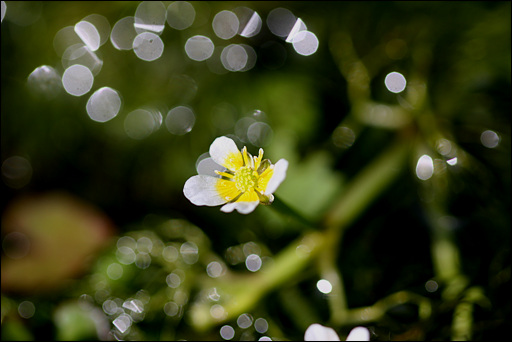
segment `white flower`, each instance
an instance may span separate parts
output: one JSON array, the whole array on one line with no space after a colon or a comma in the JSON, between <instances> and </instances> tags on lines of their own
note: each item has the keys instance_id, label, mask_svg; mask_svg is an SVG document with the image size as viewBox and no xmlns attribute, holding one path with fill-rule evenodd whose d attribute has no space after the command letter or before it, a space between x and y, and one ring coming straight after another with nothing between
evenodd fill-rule
<instances>
[{"instance_id":1,"label":"white flower","mask_svg":"<svg viewBox=\"0 0 512 342\"><path fill-rule=\"evenodd\" d=\"M187 180L183 189L185 197L196 205L216 206L223 204L220 211L231 212L236 209L239 213L246 214L251 213L259 203L270 204L274 200L273 193L285 178L288 163L285 159L281 159L274 165L267 159L262 160L263 154L263 149L259 148L259 155L254 157L249 154L245 146L240 152L232 139L223 136L214 140L209 149L211 159L216 163L225 168L225 170L215 170L216 176L201 174L192 177Z\"/></svg>"},{"instance_id":2,"label":"white flower","mask_svg":"<svg viewBox=\"0 0 512 342\"><path fill-rule=\"evenodd\" d=\"M320 325L315 323L309 326L306 331L304 337L305 341L340 341L340 339L336 332L331 328ZM370 334L368 329L364 327L356 327L352 329L347 337L346 341L370 341Z\"/></svg>"}]
</instances>

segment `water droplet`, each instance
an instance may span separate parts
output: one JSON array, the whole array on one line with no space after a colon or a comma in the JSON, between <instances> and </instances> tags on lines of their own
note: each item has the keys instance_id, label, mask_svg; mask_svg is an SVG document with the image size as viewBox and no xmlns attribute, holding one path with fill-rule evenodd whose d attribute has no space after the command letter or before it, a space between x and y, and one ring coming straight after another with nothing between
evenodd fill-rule
<instances>
[{"instance_id":1,"label":"water droplet","mask_svg":"<svg viewBox=\"0 0 512 342\"><path fill-rule=\"evenodd\" d=\"M267 332L268 328L268 323L266 319L263 318L259 318L255 320L254 324L255 330L259 333L263 334L263 333Z\"/></svg>"},{"instance_id":2,"label":"water droplet","mask_svg":"<svg viewBox=\"0 0 512 342\"><path fill-rule=\"evenodd\" d=\"M110 24L108 20L103 16L98 14L90 14L83 18L82 21L91 23L96 29L100 37L99 46L101 46L107 42L109 38L111 30Z\"/></svg>"},{"instance_id":3,"label":"water droplet","mask_svg":"<svg viewBox=\"0 0 512 342\"><path fill-rule=\"evenodd\" d=\"M219 262L213 261L208 264L206 270L208 275L213 278L216 278L224 274L225 270L223 266Z\"/></svg>"},{"instance_id":4,"label":"water droplet","mask_svg":"<svg viewBox=\"0 0 512 342\"><path fill-rule=\"evenodd\" d=\"M116 257L120 263L125 264L123 265L128 265L134 262L135 262L136 256L135 252L132 248L125 246L120 246L116 251Z\"/></svg>"},{"instance_id":5,"label":"water droplet","mask_svg":"<svg viewBox=\"0 0 512 342\"><path fill-rule=\"evenodd\" d=\"M252 241L248 241L250 242L245 243L242 248L243 252L246 257L252 254L260 255L261 253L261 247L256 243Z\"/></svg>"},{"instance_id":6,"label":"water droplet","mask_svg":"<svg viewBox=\"0 0 512 342\"><path fill-rule=\"evenodd\" d=\"M96 51L100 46L100 36L98 31L95 26L91 23L87 21L80 21L74 26L74 30L81 39L86 46L92 51Z\"/></svg>"},{"instance_id":7,"label":"water droplet","mask_svg":"<svg viewBox=\"0 0 512 342\"><path fill-rule=\"evenodd\" d=\"M94 81L94 77L91 71L86 67L82 65L76 64L66 69L62 77L62 83L67 93L74 96L81 96L89 92L92 87Z\"/></svg>"},{"instance_id":8,"label":"water droplet","mask_svg":"<svg viewBox=\"0 0 512 342\"><path fill-rule=\"evenodd\" d=\"M434 166L433 161L431 157L427 155L422 155L418 160L416 167L416 174L419 179L423 180L427 180L431 178L433 174L434 170Z\"/></svg>"},{"instance_id":9,"label":"water droplet","mask_svg":"<svg viewBox=\"0 0 512 342\"><path fill-rule=\"evenodd\" d=\"M455 157L453 158L452 158L446 161L448 165L449 164L451 166L455 166L457 164L458 160L458 159L459 158Z\"/></svg>"},{"instance_id":10,"label":"water droplet","mask_svg":"<svg viewBox=\"0 0 512 342\"><path fill-rule=\"evenodd\" d=\"M339 126L333 131L332 138L333 144L337 147L341 148L346 149L352 146L355 141L356 136L355 135L354 131L348 127L343 126Z\"/></svg>"},{"instance_id":11,"label":"water droplet","mask_svg":"<svg viewBox=\"0 0 512 342\"><path fill-rule=\"evenodd\" d=\"M172 288L176 288L180 286L182 281L179 275L178 274L173 272L174 273L169 274L166 278L167 285Z\"/></svg>"},{"instance_id":12,"label":"water droplet","mask_svg":"<svg viewBox=\"0 0 512 342\"><path fill-rule=\"evenodd\" d=\"M210 300L215 301L219 301L221 297L217 290L217 288L210 288L212 289L208 290L207 296Z\"/></svg>"},{"instance_id":13,"label":"water droplet","mask_svg":"<svg viewBox=\"0 0 512 342\"><path fill-rule=\"evenodd\" d=\"M164 44L162 40L159 36L154 33L150 32L142 32L134 38L133 43L133 50L137 56L142 60L150 62L155 60L161 57L163 53L164 48Z\"/></svg>"},{"instance_id":14,"label":"water droplet","mask_svg":"<svg viewBox=\"0 0 512 342\"><path fill-rule=\"evenodd\" d=\"M403 91L406 87L406 81L405 77L401 74L397 72L390 72L385 78L384 82L387 89L391 92L395 93L399 93Z\"/></svg>"},{"instance_id":15,"label":"water droplet","mask_svg":"<svg viewBox=\"0 0 512 342\"><path fill-rule=\"evenodd\" d=\"M137 241L136 247L139 252L148 253L150 253L153 247L153 243L151 239L145 236L140 238Z\"/></svg>"},{"instance_id":16,"label":"water droplet","mask_svg":"<svg viewBox=\"0 0 512 342\"><path fill-rule=\"evenodd\" d=\"M197 245L194 242L188 241L184 243L183 243L180 248L180 252L182 256L185 263L190 264L194 264L198 259L199 258L198 249Z\"/></svg>"},{"instance_id":17,"label":"water droplet","mask_svg":"<svg viewBox=\"0 0 512 342\"><path fill-rule=\"evenodd\" d=\"M177 249L173 246L166 246L162 251L162 255L164 259L168 262L174 262L178 259L179 253Z\"/></svg>"},{"instance_id":18,"label":"water droplet","mask_svg":"<svg viewBox=\"0 0 512 342\"><path fill-rule=\"evenodd\" d=\"M184 1L174 1L168 6L167 11L167 22L169 25L171 27L178 30L183 30L189 27L193 24L196 15L196 11L191 3Z\"/></svg>"},{"instance_id":19,"label":"water droplet","mask_svg":"<svg viewBox=\"0 0 512 342\"><path fill-rule=\"evenodd\" d=\"M129 16L123 18L116 22L111 32L110 38L113 46L119 50L132 50L134 38L138 35L134 27L135 22L134 17Z\"/></svg>"},{"instance_id":20,"label":"water droplet","mask_svg":"<svg viewBox=\"0 0 512 342\"><path fill-rule=\"evenodd\" d=\"M167 315L172 317L177 315L179 311L179 307L176 303L171 301L172 302L167 302L164 306L164 311L166 314Z\"/></svg>"},{"instance_id":21,"label":"water droplet","mask_svg":"<svg viewBox=\"0 0 512 342\"><path fill-rule=\"evenodd\" d=\"M298 54L305 56L309 56L315 53L319 46L319 41L316 35L309 31L301 31L293 36L292 43L293 47Z\"/></svg>"},{"instance_id":22,"label":"water droplet","mask_svg":"<svg viewBox=\"0 0 512 342\"><path fill-rule=\"evenodd\" d=\"M292 29L296 21L296 17L294 16L292 12L287 9L283 8L276 8L269 13L267 17L267 25L272 33L277 36L282 37L287 37Z\"/></svg>"},{"instance_id":23,"label":"water droplet","mask_svg":"<svg viewBox=\"0 0 512 342\"><path fill-rule=\"evenodd\" d=\"M174 108L169 111L165 120L166 126L170 133L177 135L183 135L191 131L195 123L195 116L193 111L189 107L183 106L179 106Z\"/></svg>"},{"instance_id":24,"label":"water droplet","mask_svg":"<svg viewBox=\"0 0 512 342\"><path fill-rule=\"evenodd\" d=\"M235 332L234 328L229 325L225 325L221 327L220 332L221 337L226 340L230 340L234 337L235 333Z\"/></svg>"},{"instance_id":25,"label":"water droplet","mask_svg":"<svg viewBox=\"0 0 512 342\"><path fill-rule=\"evenodd\" d=\"M126 133L129 137L133 139L140 140L145 138L158 129L160 125L160 121L159 112L155 113L148 110L142 109L138 109L131 112L125 117L124 124L124 128Z\"/></svg>"},{"instance_id":26,"label":"water droplet","mask_svg":"<svg viewBox=\"0 0 512 342\"><path fill-rule=\"evenodd\" d=\"M193 60L198 61L202 61L206 60L212 56L215 47L211 39L205 36L200 35L196 35L188 39L185 45L185 50L188 57Z\"/></svg>"},{"instance_id":27,"label":"water droplet","mask_svg":"<svg viewBox=\"0 0 512 342\"><path fill-rule=\"evenodd\" d=\"M221 320L227 317L227 313L222 305L218 304L214 304L210 309L210 313L213 318L217 320Z\"/></svg>"},{"instance_id":28,"label":"water droplet","mask_svg":"<svg viewBox=\"0 0 512 342\"><path fill-rule=\"evenodd\" d=\"M212 24L213 29L215 33L219 38L224 39L229 39L233 37L237 34L239 27L239 22L238 18L235 13L230 11L224 10L215 15Z\"/></svg>"},{"instance_id":29,"label":"water droplet","mask_svg":"<svg viewBox=\"0 0 512 342\"><path fill-rule=\"evenodd\" d=\"M88 47L82 44L75 44L68 47L64 52L61 59L62 64L65 69L75 64L79 64L85 66L91 71L93 75L98 75L103 65L103 61L97 56L95 52L91 51Z\"/></svg>"},{"instance_id":30,"label":"water droplet","mask_svg":"<svg viewBox=\"0 0 512 342\"><path fill-rule=\"evenodd\" d=\"M303 21L299 18L297 18L297 19L286 39L286 42L291 43L293 42L296 37L297 36L297 40L303 39L303 37L298 36L297 35L298 33L303 31L307 31L307 27Z\"/></svg>"},{"instance_id":31,"label":"water droplet","mask_svg":"<svg viewBox=\"0 0 512 342\"><path fill-rule=\"evenodd\" d=\"M22 301L18 306L18 312L21 317L26 319L31 318L35 313L35 309L36 311L35 305L30 301Z\"/></svg>"},{"instance_id":32,"label":"water droplet","mask_svg":"<svg viewBox=\"0 0 512 342\"><path fill-rule=\"evenodd\" d=\"M249 56L246 49L242 46L238 44L232 44L225 47L222 51L221 56L221 62L225 69L232 71L242 71L246 66L249 60Z\"/></svg>"},{"instance_id":33,"label":"water droplet","mask_svg":"<svg viewBox=\"0 0 512 342\"><path fill-rule=\"evenodd\" d=\"M258 13L247 7L239 7L234 10L239 20L239 29L238 34L241 36L246 38L256 36L260 31L262 26L262 22L261 18Z\"/></svg>"},{"instance_id":34,"label":"water droplet","mask_svg":"<svg viewBox=\"0 0 512 342\"><path fill-rule=\"evenodd\" d=\"M256 122L256 120L250 117L243 117L236 122L234 131L236 135L241 141L245 142L249 142L247 135L248 128L254 123Z\"/></svg>"},{"instance_id":35,"label":"water droplet","mask_svg":"<svg viewBox=\"0 0 512 342\"><path fill-rule=\"evenodd\" d=\"M3 180L6 185L11 188L16 189L20 189L27 185L30 181L32 177L33 170L30 162L26 158L19 156L11 156L4 160L1 167L1 171Z\"/></svg>"},{"instance_id":36,"label":"water droplet","mask_svg":"<svg viewBox=\"0 0 512 342\"><path fill-rule=\"evenodd\" d=\"M322 279L318 281L316 285L318 290L323 293L325 294L329 294L332 290L332 285L329 281L325 279Z\"/></svg>"},{"instance_id":37,"label":"water droplet","mask_svg":"<svg viewBox=\"0 0 512 342\"><path fill-rule=\"evenodd\" d=\"M245 329L249 328L252 324L253 322L253 318L251 315L244 313L245 314L241 314L237 319L237 324L240 328Z\"/></svg>"},{"instance_id":38,"label":"water droplet","mask_svg":"<svg viewBox=\"0 0 512 342\"><path fill-rule=\"evenodd\" d=\"M131 299L125 301L122 306L123 307L131 311L136 313L140 313L144 312L144 307L143 303L139 300L135 299Z\"/></svg>"},{"instance_id":39,"label":"water droplet","mask_svg":"<svg viewBox=\"0 0 512 342\"><path fill-rule=\"evenodd\" d=\"M115 327L120 331L118 332L124 333L128 331L132 324L132 320L130 316L124 313L120 315L112 322Z\"/></svg>"},{"instance_id":40,"label":"water droplet","mask_svg":"<svg viewBox=\"0 0 512 342\"><path fill-rule=\"evenodd\" d=\"M53 67L45 65L36 68L28 77L27 84L32 92L43 95L49 99L55 97L60 91L62 85L61 78Z\"/></svg>"},{"instance_id":41,"label":"water droplet","mask_svg":"<svg viewBox=\"0 0 512 342\"><path fill-rule=\"evenodd\" d=\"M118 114L121 107L121 99L117 91L109 87L102 87L93 93L90 97L86 105L86 109L87 113L91 119L97 122L104 122L108 121L112 119Z\"/></svg>"},{"instance_id":42,"label":"water droplet","mask_svg":"<svg viewBox=\"0 0 512 342\"><path fill-rule=\"evenodd\" d=\"M128 247L132 249L135 249L136 247L136 240L129 236L121 236L117 241L116 245L118 248L123 247Z\"/></svg>"},{"instance_id":43,"label":"water droplet","mask_svg":"<svg viewBox=\"0 0 512 342\"><path fill-rule=\"evenodd\" d=\"M485 147L490 148L494 148L498 146L500 142L500 138L498 134L496 132L489 130L483 131L480 137L481 142Z\"/></svg>"},{"instance_id":44,"label":"water droplet","mask_svg":"<svg viewBox=\"0 0 512 342\"><path fill-rule=\"evenodd\" d=\"M247 256L245 263L248 270L252 272L256 272L257 271L261 268L262 264L262 260L261 260L260 256L259 256L255 254L250 254L252 255Z\"/></svg>"},{"instance_id":45,"label":"water droplet","mask_svg":"<svg viewBox=\"0 0 512 342\"><path fill-rule=\"evenodd\" d=\"M106 272L109 278L115 280L117 280L121 278L123 274L123 267L117 263L112 263L107 267L107 271Z\"/></svg>"},{"instance_id":46,"label":"water droplet","mask_svg":"<svg viewBox=\"0 0 512 342\"><path fill-rule=\"evenodd\" d=\"M158 1L142 1L138 6L135 14L134 21L134 27L137 33L141 33L147 31L154 32L160 34L164 30L164 26L166 19L166 9L162 2Z\"/></svg>"},{"instance_id":47,"label":"water droplet","mask_svg":"<svg viewBox=\"0 0 512 342\"><path fill-rule=\"evenodd\" d=\"M74 26L66 26L58 31L55 35L53 41L53 46L58 56L62 56L65 51L71 46L77 44L83 45L83 42L77 34L76 34Z\"/></svg>"},{"instance_id":48,"label":"water droplet","mask_svg":"<svg viewBox=\"0 0 512 342\"><path fill-rule=\"evenodd\" d=\"M250 142L255 146L263 147L267 146L271 143L273 136L273 131L271 127L267 124L263 122L256 122L251 124L247 130L247 136Z\"/></svg>"},{"instance_id":49,"label":"water droplet","mask_svg":"<svg viewBox=\"0 0 512 342\"><path fill-rule=\"evenodd\" d=\"M143 269L145 269L149 267L151 263L151 256L148 254L141 252L136 255L135 264L138 268Z\"/></svg>"},{"instance_id":50,"label":"water droplet","mask_svg":"<svg viewBox=\"0 0 512 342\"><path fill-rule=\"evenodd\" d=\"M425 289L429 292L431 293L437 291L438 289L438 283L436 281L432 280L428 280L425 284Z\"/></svg>"},{"instance_id":51,"label":"water droplet","mask_svg":"<svg viewBox=\"0 0 512 342\"><path fill-rule=\"evenodd\" d=\"M119 307L115 301L108 299L110 300L105 300L102 305L102 308L105 313L109 315L112 315L118 312Z\"/></svg>"}]
</instances>

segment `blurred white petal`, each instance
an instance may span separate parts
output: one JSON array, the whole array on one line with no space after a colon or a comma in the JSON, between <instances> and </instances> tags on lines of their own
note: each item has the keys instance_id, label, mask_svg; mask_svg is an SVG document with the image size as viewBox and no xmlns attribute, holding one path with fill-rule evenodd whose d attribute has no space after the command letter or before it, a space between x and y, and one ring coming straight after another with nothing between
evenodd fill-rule
<instances>
[{"instance_id":1,"label":"blurred white petal","mask_svg":"<svg viewBox=\"0 0 512 342\"><path fill-rule=\"evenodd\" d=\"M370 333L368 329L364 327L356 327L351 330L351 331L347 337L346 341L369 341L370 339Z\"/></svg>"},{"instance_id":2,"label":"blurred white petal","mask_svg":"<svg viewBox=\"0 0 512 342\"><path fill-rule=\"evenodd\" d=\"M305 341L340 341L340 339L336 332L331 328L320 325L315 323L309 326L305 333Z\"/></svg>"}]
</instances>

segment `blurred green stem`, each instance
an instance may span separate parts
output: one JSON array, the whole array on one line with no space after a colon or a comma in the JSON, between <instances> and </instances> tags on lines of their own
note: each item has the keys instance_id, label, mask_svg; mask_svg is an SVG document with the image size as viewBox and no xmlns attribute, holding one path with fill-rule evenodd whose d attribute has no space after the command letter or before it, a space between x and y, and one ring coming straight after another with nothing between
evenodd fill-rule
<instances>
[{"instance_id":1,"label":"blurred green stem","mask_svg":"<svg viewBox=\"0 0 512 342\"><path fill-rule=\"evenodd\" d=\"M409 146L405 141L399 140L386 150L352 180L343 194L336 200L331 208L325 215L323 220L323 224L327 229L327 234L334 238L338 237L337 231L343 229L352 223L381 193L388 186L393 182L402 170L405 163Z\"/></svg>"},{"instance_id":2,"label":"blurred green stem","mask_svg":"<svg viewBox=\"0 0 512 342\"><path fill-rule=\"evenodd\" d=\"M388 310L398 305L409 303L413 303L419 306L419 318L423 320L426 319L431 315L432 309L430 301L426 298L414 293L406 291L399 291L388 296L378 301L371 306L352 309L348 312L344 324L349 325L365 324L380 320Z\"/></svg>"},{"instance_id":3,"label":"blurred green stem","mask_svg":"<svg viewBox=\"0 0 512 342\"><path fill-rule=\"evenodd\" d=\"M190 309L190 322L199 330L206 330L217 324L236 318L240 314L248 311L259 302L262 297L270 291L288 282L304 269L309 262L314 258L323 247L324 243L324 235L318 232L312 232L306 234L291 244L277 255L273 262L264 267L258 272L252 275L237 277L228 277L219 278L214 282L204 283L204 287L209 286L216 287L220 293L224 293L229 294L230 298L227 298L225 302L220 302L223 307L225 314L221 317L216 319L211 315L210 310L213 303L197 301Z\"/></svg>"},{"instance_id":4,"label":"blurred green stem","mask_svg":"<svg viewBox=\"0 0 512 342\"><path fill-rule=\"evenodd\" d=\"M432 235L431 250L435 275L444 287L442 294L443 299L447 302L458 302L454 310L451 331L453 341L471 340L473 320L473 298L480 297L471 294L474 292L479 292L471 288L466 290L467 286L469 282L466 276L460 271L460 257L459 250L454 240L450 218L443 212L441 203L444 196L437 192L438 200L432 200L425 203L425 207L432 229ZM466 293L465 297L461 301L461 296Z\"/></svg>"},{"instance_id":5,"label":"blurred green stem","mask_svg":"<svg viewBox=\"0 0 512 342\"><path fill-rule=\"evenodd\" d=\"M274 210L282 214L286 215L295 219L300 223L307 228L312 228L316 226L313 222L305 217L297 211L281 200L278 196L274 195L274 200L270 206Z\"/></svg>"},{"instance_id":6,"label":"blurred green stem","mask_svg":"<svg viewBox=\"0 0 512 342\"><path fill-rule=\"evenodd\" d=\"M337 265L337 258L344 229L352 223L396 178L402 170L405 163L409 145L403 141L397 141L370 164L351 181L345 192L341 195L324 217L323 223L326 227L326 245L319 256L319 268L322 277L330 282L332 286L332 290L328 297L332 323L336 325L344 324L347 317L348 311L342 276Z\"/></svg>"}]
</instances>

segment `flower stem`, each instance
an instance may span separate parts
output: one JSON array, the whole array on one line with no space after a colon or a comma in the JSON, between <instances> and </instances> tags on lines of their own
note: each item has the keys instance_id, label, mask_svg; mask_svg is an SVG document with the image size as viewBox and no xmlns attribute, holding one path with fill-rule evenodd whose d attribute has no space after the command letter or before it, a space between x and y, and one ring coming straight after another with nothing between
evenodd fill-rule
<instances>
[{"instance_id":1,"label":"flower stem","mask_svg":"<svg viewBox=\"0 0 512 342\"><path fill-rule=\"evenodd\" d=\"M334 203L331 208L324 216L323 224L330 230L343 229L353 222L367 207L399 174L402 170L409 149L409 145L403 141L397 141L362 171L351 181L346 190Z\"/></svg>"},{"instance_id":2,"label":"flower stem","mask_svg":"<svg viewBox=\"0 0 512 342\"><path fill-rule=\"evenodd\" d=\"M330 282L332 286L332 291L328 297L329 305L331 312L331 322L336 325L341 325L347 322L348 310L342 275L337 266L337 258L340 247L344 229L352 223L397 177L405 163L409 145L399 141L385 151L352 180L347 189L334 203L330 210L325 214L323 222L326 228L326 245L319 255L319 268L322 277Z\"/></svg>"},{"instance_id":3,"label":"flower stem","mask_svg":"<svg viewBox=\"0 0 512 342\"><path fill-rule=\"evenodd\" d=\"M311 228L317 226L314 222L305 217L296 210L288 205L287 203L282 200L274 194L274 200L270 207L275 210L282 214L286 215L295 219L302 224L307 227Z\"/></svg>"}]
</instances>

